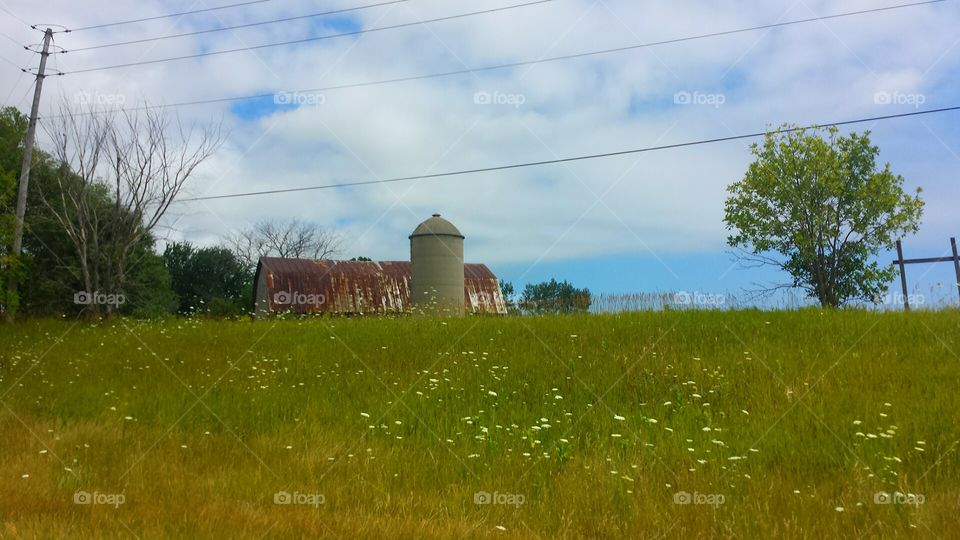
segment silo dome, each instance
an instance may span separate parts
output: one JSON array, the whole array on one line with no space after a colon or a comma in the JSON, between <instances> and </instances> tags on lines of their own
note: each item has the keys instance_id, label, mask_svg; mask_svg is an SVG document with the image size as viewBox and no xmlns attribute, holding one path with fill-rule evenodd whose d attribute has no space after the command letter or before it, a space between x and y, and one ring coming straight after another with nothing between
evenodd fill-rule
<instances>
[{"instance_id":1,"label":"silo dome","mask_svg":"<svg viewBox=\"0 0 960 540\"><path fill-rule=\"evenodd\" d=\"M456 316L463 316L465 299L464 274L464 258L463 253L464 237L456 227L437 213L416 227L410 236L411 262L411 302L415 310L429 313Z\"/></svg>"}]
</instances>

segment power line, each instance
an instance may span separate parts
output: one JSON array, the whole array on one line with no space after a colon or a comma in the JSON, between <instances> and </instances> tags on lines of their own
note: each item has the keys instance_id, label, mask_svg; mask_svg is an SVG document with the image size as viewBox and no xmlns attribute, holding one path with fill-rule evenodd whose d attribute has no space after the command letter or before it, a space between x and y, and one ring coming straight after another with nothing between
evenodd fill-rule
<instances>
[{"instance_id":1,"label":"power line","mask_svg":"<svg viewBox=\"0 0 960 540\"><path fill-rule=\"evenodd\" d=\"M0 5L0 10L2 10L7 13L15 19L24 24L28 26L31 26L26 21L18 16L8 8L1 4Z\"/></svg>"},{"instance_id":2,"label":"power line","mask_svg":"<svg viewBox=\"0 0 960 540\"><path fill-rule=\"evenodd\" d=\"M843 13L811 18L795 20L737 29L614 48L501 64L426 74L328 86L294 91L301 93L332 91L455 76L575 59L671 44L774 28L881 12L944 2L945 0L931 0L927 1ZM125 109L130 111L147 110L162 108L200 105L271 98L275 96L276 92L240 96L213 98L180 102L164 105L147 105ZM110 111L99 112L88 112L83 114L103 114Z\"/></svg>"},{"instance_id":3,"label":"power line","mask_svg":"<svg viewBox=\"0 0 960 540\"><path fill-rule=\"evenodd\" d=\"M265 3L274 0L252 0L244 2L214 7L200 9L176 13L140 18L100 24L64 30L63 32L74 32L86 30L103 28L129 24L174 17L179 17L194 14L222 10L232 8Z\"/></svg>"},{"instance_id":4,"label":"power line","mask_svg":"<svg viewBox=\"0 0 960 540\"><path fill-rule=\"evenodd\" d=\"M0 36L2 36L16 45L21 48L27 49L27 47L25 46L19 41L7 34L1 31L0 32Z\"/></svg>"},{"instance_id":5,"label":"power line","mask_svg":"<svg viewBox=\"0 0 960 540\"><path fill-rule=\"evenodd\" d=\"M195 31L149 38L110 43L68 50L62 52L79 52L98 49L136 44L205 34L252 27L331 15L402 3L409 0L391 0L382 2L360 6L327 11L323 12L289 17L239 25Z\"/></svg>"},{"instance_id":6,"label":"power line","mask_svg":"<svg viewBox=\"0 0 960 540\"><path fill-rule=\"evenodd\" d=\"M420 20L413 22L341 33L300 39L283 42L216 51L145 61L121 64L70 71L65 74L74 74L161 63L210 56L227 54L317 41L380 31L423 25L429 23L445 21L509 10L552 2L554 0L537 0L531 2L448 16L426 20Z\"/></svg>"},{"instance_id":7,"label":"power line","mask_svg":"<svg viewBox=\"0 0 960 540\"><path fill-rule=\"evenodd\" d=\"M419 180L425 180L482 173L598 159L672 149L761 137L771 134L783 134L821 127L823 125L816 124L803 127L784 128L776 130L694 141L619 151L505 165L420 175L354 182L252 192L209 196L182 199L176 202L189 202L224 199L319 190L391 183ZM830 123L824 125L841 126L947 112L960 111L960 105L944 108L864 118Z\"/></svg>"},{"instance_id":8,"label":"power line","mask_svg":"<svg viewBox=\"0 0 960 540\"><path fill-rule=\"evenodd\" d=\"M1 55L0 54L0 59L8 64L15 67L19 70L23 71L21 66Z\"/></svg>"}]
</instances>

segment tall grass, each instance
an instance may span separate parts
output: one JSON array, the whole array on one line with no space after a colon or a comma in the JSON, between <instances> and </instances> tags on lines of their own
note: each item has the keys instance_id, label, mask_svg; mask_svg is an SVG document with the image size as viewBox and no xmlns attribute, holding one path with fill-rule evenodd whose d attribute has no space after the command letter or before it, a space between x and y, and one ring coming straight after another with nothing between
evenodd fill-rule
<instances>
[{"instance_id":1,"label":"tall grass","mask_svg":"<svg viewBox=\"0 0 960 540\"><path fill-rule=\"evenodd\" d=\"M953 536L960 527L960 421L960 311L915 314L800 310L787 312L735 311L678 311L557 317L436 319L414 318L279 320L253 323L180 320L146 323L124 320L94 326L61 321L37 321L4 328L0 341L0 533L1 537L398 538L508 537L525 538L791 537L796 538ZM77 493L96 495L98 504L76 504ZM923 504L881 504L887 492L898 501Z\"/></svg>"}]
</instances>

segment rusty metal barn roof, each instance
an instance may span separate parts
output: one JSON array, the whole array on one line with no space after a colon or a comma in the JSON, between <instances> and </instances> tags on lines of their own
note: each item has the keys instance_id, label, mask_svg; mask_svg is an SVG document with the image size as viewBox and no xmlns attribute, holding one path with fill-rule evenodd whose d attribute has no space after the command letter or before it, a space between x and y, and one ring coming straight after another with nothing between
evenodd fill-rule
<instances>
[{"instance_id":1,"label":"rusty metal barn roof","mask_svg":"<svg viewBox=\"0 0 960 540\"><path fill-rule=\"evenodd\" d=\"M297 313L330 313L347 314L400 313L410 310L410 289L411 263L407 261L385 261L381 262L290 259L265 257L260 259L254 280L253 302L256 310L258 302L262 302L268 311L293 311ZM485 264L465 264L465 309L467 313L486 314L507 314L506 305L496 277ZM292 303L282 304L275 301L279 292L295 295ZM295 301L299 298L310 301Z\"/></svg>"}]
</instances>

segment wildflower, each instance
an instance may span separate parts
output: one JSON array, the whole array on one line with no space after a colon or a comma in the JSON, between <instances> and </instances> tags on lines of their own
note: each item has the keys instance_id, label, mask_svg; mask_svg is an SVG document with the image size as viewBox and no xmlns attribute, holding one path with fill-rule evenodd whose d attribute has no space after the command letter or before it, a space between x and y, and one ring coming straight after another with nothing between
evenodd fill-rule
<instances>
[{"instance_id":1,"label":"wildflower","mask_svg":"<svg viewBox=\"0 0 960 540\"><path fill-rule=\"evenodd\" d=\"M615 415L614 418L615 420L620 421L624 421L625 419L626 418L620 415Z\"/></svg>"},{"instance_id":2,"label":"wildflower","mask_svg":"<svg viewBox=\"0 0 960 540\"><path fill-rule=\"evenodd\" d=\"M361 412L360 415L365 418L369 418L370 416L369 414L365 412Z\"/></svg>"}]
</instances>

